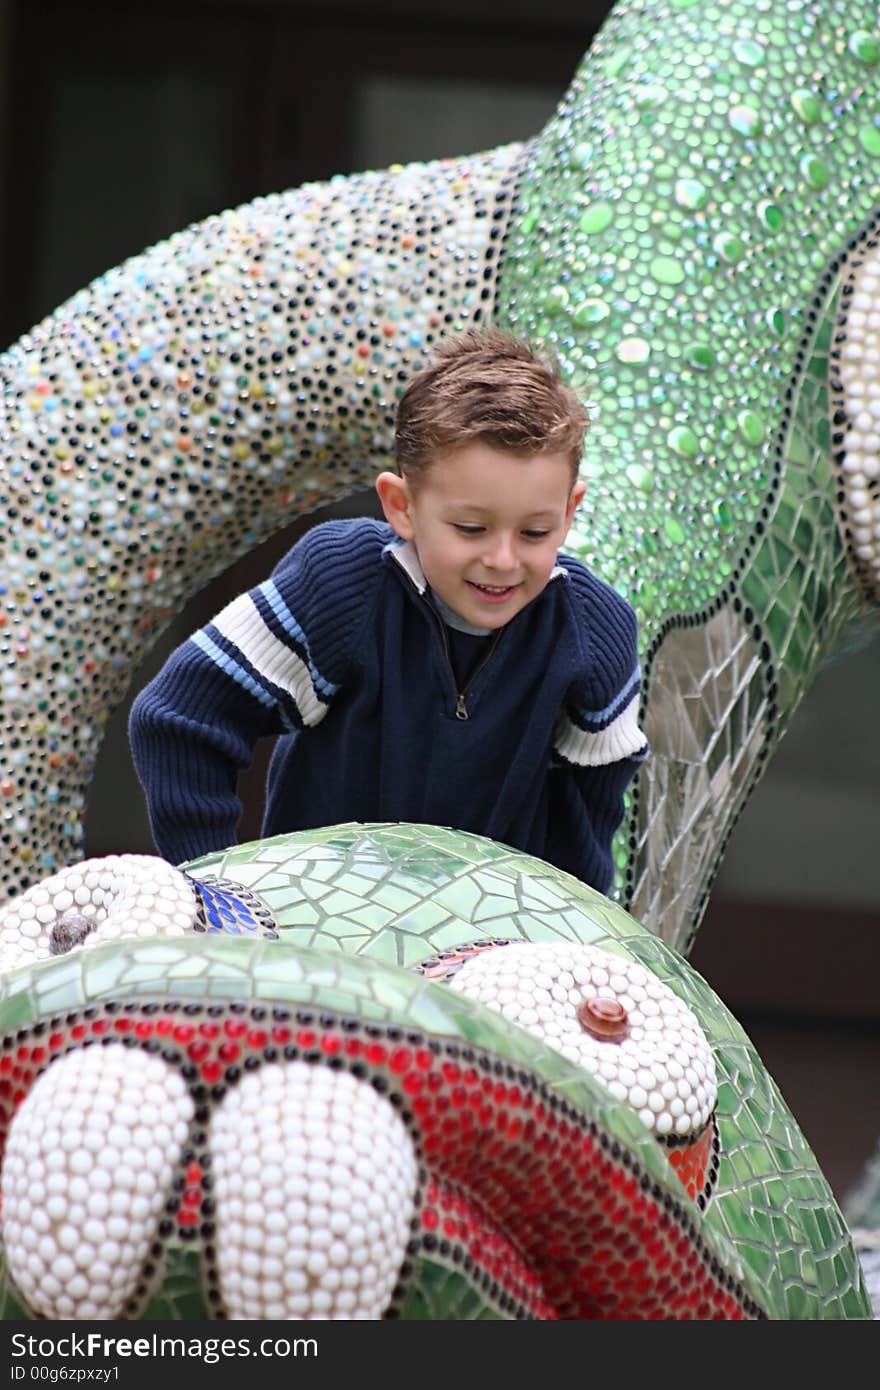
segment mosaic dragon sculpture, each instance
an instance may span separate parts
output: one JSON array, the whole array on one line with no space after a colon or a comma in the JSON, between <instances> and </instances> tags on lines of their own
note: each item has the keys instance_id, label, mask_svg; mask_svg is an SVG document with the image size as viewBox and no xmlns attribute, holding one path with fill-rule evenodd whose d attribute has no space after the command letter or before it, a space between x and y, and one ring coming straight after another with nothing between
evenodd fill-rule
<instances>
[{"instance_id":1,"label":"mosaic dragon sculpture","mask_svg":"<svg viewBox=\"0 0 880 1390\"><path fill-rule=\"evenodd\" d=\"M615 7L548 125L534 140L469 157L332 179L213 217L111 271L40 324L2 357L2 832L5 905L0 922L0 1100L3 1116L3 1317L871 1317L864 1279L845 1221L802 1135L744 1033L685 959L733 824L822 661L872 630L880 587L880 251L880 37L873 3L827 0L805 5L671 0ZM616 842L616 902L545 865L475 837L424 826L340 826L235 848L177 870L145 855L82 861L84 801L103 727L144 652L194 591L294 515L363 489L387 462L396 396L440 336L490 320L552 345L594 420L582 468L589 494L568 546L628 596L641 620L645 728L653 747Z\"/></svg>"}]
</instances>

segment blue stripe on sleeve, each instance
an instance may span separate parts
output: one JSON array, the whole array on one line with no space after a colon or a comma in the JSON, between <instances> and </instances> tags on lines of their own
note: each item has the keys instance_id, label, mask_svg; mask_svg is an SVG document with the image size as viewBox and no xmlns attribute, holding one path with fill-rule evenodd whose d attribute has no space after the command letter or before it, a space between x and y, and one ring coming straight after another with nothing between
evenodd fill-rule
<instances>
[{"instance_id":1,"label":"blue stripe on sleeve","mask_svg":"<svg viewBox=\"0 0 880 1390\"><path fill-rule=\"evenodd\" d=\"M330 699L338 691L338 686L326 680L317 669L312 660L306 635L287 605L274 582L270 579L258 586L257 592L264 597L283 631L295 641L305 655L307 665L316 691Z\"/></svg>"},{"instance_id":2,"label":"blue stripe on sleeve","mask_svg":"<svg viewBox=\"0 0 880 1390\"><path fill-rule=\"evenodd\" d=\"M627 706L640 687L640 671L637 665L629 680L612 702L602 709L595 711L589 710L585 711L579 710L575 712L578 723L588 725L592 728L609 723Z\"/></svg>"},{"instance_id":3,"label":"blue stripe on sleeve","mask_svg":"<svg viewBox=\"0 0 880 1390\"><path fill-rule=\"evenodd\" d=\"M263 704L272 708L275 702L271 695L257 682L230 656L219 647L202 629L192 634L191 639L210 659L216 665Z\"/></svg>"}]
</instances>

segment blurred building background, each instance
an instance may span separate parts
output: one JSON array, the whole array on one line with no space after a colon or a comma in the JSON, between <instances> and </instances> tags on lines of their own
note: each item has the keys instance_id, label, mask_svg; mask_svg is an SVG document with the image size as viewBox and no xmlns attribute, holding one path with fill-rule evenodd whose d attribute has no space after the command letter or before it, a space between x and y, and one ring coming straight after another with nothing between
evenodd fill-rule
<instances>
[{"instance_id":1,"label":"blurred building background","mask_svg":"<svg viewBox=\"0 0 880 1390\"><path fill-rule=\"evenodd\" d=\"M209 214L300 183L387 164L463 154L531 137L550 115L609 5L592 0L546 0L534 7L512 7L501 0L158 0L149 5L30 0L0 0L0 251L4 270L0 309L1 349L93 278L146 246ZM843 1198L880 1135L880 987L880 642L829 665L807 697L736 831L691 959L748 1030L808 1137L838 1197ZM152 849L138 788L127 756L127 702L112 719L94 784L88 824L89 854ZM133 693L159 666L172 647L243 588L258 580L317 514L294 524L197 596L133 678ZM263 756L249 775L243 839L258 834ZM376 512L372 495L362 494L332 514Z\"/></svg>"}]
</instances>

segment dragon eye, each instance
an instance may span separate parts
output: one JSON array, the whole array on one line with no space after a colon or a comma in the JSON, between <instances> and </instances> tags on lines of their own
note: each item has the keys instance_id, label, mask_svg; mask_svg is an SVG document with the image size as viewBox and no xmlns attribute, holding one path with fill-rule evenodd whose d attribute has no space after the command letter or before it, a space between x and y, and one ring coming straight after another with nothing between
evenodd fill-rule
<instances>
[{"instance_id":1,"label":"dragon eye","mask_svg":"<svg viewBox=\"0 0 880 1390\"><path fill-rule=\"evenodd\" d=\"M668 1157L691 1196L705 1206L717 1169L717 1137L713 1120L718 1090L710 1046L692 1010L664 983L638 963L591 945L513 942L495 949L461 949L451 971L444 977L449 987L493 1009L588 1071L618 1100L629 1104L664 1147Z\"/></svg>"},{"instance_id":2,"label":"dragon eye","mask_svg":"<svg viewBox=\"0 0 880 1390\"><path fill-rule=\"evenodd\" d=\"M48 946L51 955L65 954L83 942L89 934L96 930L96 922L75 910L69 910L56 920L49 933Z\"/></svg>"},{"instance_id":3,"label":"dragon eye","mask_svg":"<svg viewBox=\"0 0 880 1390\"><path fill-rule=\"evenodd\" d=\"M91 859L61 870L0 907L0 973L55 956L121 939L188 935L199 921L196 892L191 881L181 871L152 856L129 854Z\"/></svg>"}]
</instances>

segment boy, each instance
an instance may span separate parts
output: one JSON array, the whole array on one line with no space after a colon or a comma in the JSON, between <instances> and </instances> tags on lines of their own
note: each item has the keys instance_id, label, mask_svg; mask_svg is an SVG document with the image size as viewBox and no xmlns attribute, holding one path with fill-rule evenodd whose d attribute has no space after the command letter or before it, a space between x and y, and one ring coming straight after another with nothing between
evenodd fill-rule
<instances>
[{"instance_id":1,"label":"boy","mask_svg":"<svg viewBox=\"0 0 880 1390\"><path fill-rule=\"evenodd\" d=\"M134 703L129 727L135 764L146 793L154 838L160 853L176 864L234 843L240 811L235 782L260 736L280 735L269 769L262 836L342 822L422 822L473 831L545 859L605 893L612 882L611 840L623 814L623 793L648 748L637 724L639 681L634 613L623 599L574 559L557 555L586 486L577 477L587 419L578 398L526 344L495 330L454 335L410 382L397 407L394 472L383 472L375 482L387 524L364 518L315 525L286 555L267 582L241 596L179 648Z\"/></svg>"}]
</instances>

